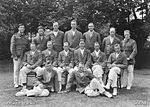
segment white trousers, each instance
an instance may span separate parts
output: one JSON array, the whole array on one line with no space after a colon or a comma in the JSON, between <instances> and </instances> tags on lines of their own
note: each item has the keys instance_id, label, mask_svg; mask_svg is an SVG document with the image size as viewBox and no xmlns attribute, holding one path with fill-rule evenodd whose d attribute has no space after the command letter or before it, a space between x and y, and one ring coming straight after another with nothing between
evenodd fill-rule
<instances>
[{"instance_id":1,"label":"white trousers","mask_svg":"<svg viewBox=\"0 0 150 107\"><path fill-rule=\"evenodd\" d=\"M19 59L18 57L18 60L13 59L14 71L14 85L19 85L19 74L21 63L22 62L20 57Z\"/></svg>"},{"instance_id":2,"label":"white trousers","mask_svg":"<svg viewBox=\"0 0 150 107\"><path fill-rule=\"evenodd\" d=\"M48 96L50 92L46 89L43 89L38 86L36 88L35 86L32 90L28 90L26 93L28 97L31 96L44 96L42 97L47 96Z\"/></svg>"},{"instance_id":3,"label":"white trousers","mask_svg":"<svg viewBox=\"0 0 150 107\"><path fill-rule=\"evenodd\" d=\"M126 69L123 74L123 78L122 81L123 79L122 83L123 81L122 85L125 86L130 87L131 89L132 85L134 76L133 74L134 70L134 65L128 65L127 69Z\"/></svg>"},{"instance_id":4,"label":"white trousers","mask_svg":"<svg viewBox=\"0 0 150 107\"><path fill-rule=\"evenodd\" d=\"M118 67L115 67L111 68L108 75L108 79L110 79L112 81L111 86L111 87L115 88L113 87L117 87L117 77L119 73L120 75L121 69Z\"/></svg>"},{"instance_id":5,"label":"white trousers","mask_svg":"<svg viewBox=\"0 0 150 107\"><path fill-rule=\"evenodd\" d=\"M22 85L22 83L26 83L27 81L26 82L27 74L27 73L32 72L30 71L38 73L39 72L43 69L41 67L37 67L34 69L33 70L29 69L25 66L23 66L24 67L20 70L20 74L19 78L20 76L19 82L20 80L19 84L20 83L19 85ZM37 74L37 75L38 75L39 74Z\"/></svg>"},{"instance_id":6,"label":"white trousers","mask_svg":"<svg viewBox=\"0 0 150 107\"><path fill-rule=\"evenodd\" d=\"M98 96L99 94L104 92L105 90L102 85L99 81L99 80L95 78L93 79L92 79L90 83L85 89L84 93L88 96ZM97 90L98 88L98 92Z\"/></svg>"}]
</instances>

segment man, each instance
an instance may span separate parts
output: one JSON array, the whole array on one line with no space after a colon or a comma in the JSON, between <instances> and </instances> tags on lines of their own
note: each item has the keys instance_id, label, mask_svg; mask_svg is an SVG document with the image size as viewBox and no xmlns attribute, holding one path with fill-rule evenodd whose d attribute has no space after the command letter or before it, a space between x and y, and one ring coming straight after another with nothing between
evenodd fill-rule
<instances>
[{"instance_id":1,"label":"man","mask_svg":"<svg viewBox=\"0 0 150 107\"><path fill-rule=\"evenodd\" d=\"M54 31L50 32L54 34L53 43L53 49L58 53L63 50L63 42L64 36L64 32L63 32L59 30L59 26L58 22L54 22L53 25L53 30Z\"/></svg>"},{"instance_id":2,"label":"man","mask_svg":"<svg viewBox=\"0 0 150 107\"><path fill-rule=\"evenodd\" d=\"M95 48L94 52L91 53L91 62L93 66L92 67L93 75L99 79L100 82L101 80L102 85L104 85L102 80L102 76L104 72L103 69L107 68L106 67L107 58L105 54L106 53L104 53L100 50L100 46L98 42L95 42L94 47Z\"/></svg>"},{"instance_id":3,"label":"man","mask_svg":"<svg viewBox=\"0 0 150 107\"><path fill-rule=\"evenodd\" d=\"M72 73L70 78L67 84L66 89L64 92L69 92L71 89L72 84L75 83L76 87L77 85L76 91L81 92L79 93L84 93L88 96L97 96L101 94L103 94L107 96L109 98L113 97L112 96L112 94L111 94L104 89L100 81L96 78L95 77L92 73L89 72L84 69L84 64L80 63L78 67L79 67L78 71L76 72L74 72Z\"/></svg>"},{"instance_id":4,"label":"man","mask_svg":"<svg viewBox=\"0 0 150 107\"><path fill-rule=\"evenodd\" d=\"M100 44L101 44L101 38L100 34L94 31L94 24L93 23L89 23L88 26L89 31L88 31L83 34L83 38L85 39L85 48L86 48L92 52L94 51L94 43L97 42Z\"/></svg>"},{"instance_id":5,"label":"man","mask_svg":"<svg viewBox=\"0 0 150 107\"><path fill-rule=\"evenodd\" d=\"M63 83L62 78L62 73L64 77L65 76L65 72L67 72L67 74L70 70L71 69L74 67L74 60L73 51L72 53L69 49L69 43L67 42L65 42L63 46L64 50L59 53L58 62L58 66L59 64L58 71L57 69L58 75L59 87L60 87L59 91L61 91L62 87L62 81Z\"/></svg>"},{"instance_id":6,"label":"man","mask_svg":"<svg viewBox=\"0 0 150 107\"><path fill-rule=\"evenodd\" d=\"M82 37L82 33L75 28L77 28L77 24L76 20L72 20L71 23L71 25L72 29L66 32L64 36L64 42L68 42L70 45L70 49L73 51L78 48L78 47L80 40L80 39L84 38Z\"/></svg>"},{"instance_id":7,"label":"man","mask_svg":"<svg viewBox=\"0 0 150 107\"><path fill-rule=\"evenodd\" d=\"M128 64L127 69L127 71L126 69L123 76L124 78L124 82L122 87L125 87L127 84L127 90L130 90L132 86L133 76L134 67L135 61L135 57L137 53L137 48L136 41L130 38L130 32L129 30L125 30L124 33L125 38L124 39L122 42L122 47L123 51L127 57Z\"/></svg>"},{"instance_id":8,"label":"man","mask_svg":"<svg viewBox=\"0 0 150 107\"><path fill-rule=\"evenodd\" d=\"M41 26L39 26L38 29L38 35L34 38L32 42L36 44L38 50L42 51L46 49L47 40L48 41L50 40L44 36L44 28Z\"/></svg>"},{"instance_id":9,"label":"man","mask_svg":"<svg viewBox=\"0 0 150 107\"><path fill-rule=\"evenodd\" d=\"M41 70L41 67L40 67L42 63L42 56L41 52L37 50L36 46L33 42L32 44L31 42L30 47L31 50L25 53L22 65L23 65L23 66L20 71L20 82L21 84L19 85L23 85L23 87L21 91L20 90L21 94L25 94L27 90L26 89L27 83L26 79L27 77L27 73L32 72L30 71L35 72L38 74L39 70Z\"/></svg>"},{"instance_id":10,"label":"man","mask_svg":"<svg viewBox=\"0 0 150 107\"><path fill-rule=\"evenodd\" d=\"M29 44L30 40L29 42L28 38L25 38L25 33L24 35L25 27L23 24L19 24L18 30L19 30L18 32L13 35L11 39L10 50L12 55L14 67L14 86L16 89L19 85L19 76L20 66L22 62L22 57L23 59L24 54L28 49L29 51Z\"/></svg>"},{"instance_id":11,"label":"man","mask_svg":"<svg viewBox=\"0 0 150 107\"><path fill-rule=\"evenodd\" d=\"M116 32L114 27L111 27L109 33L111 34L109 36L104 38L102 44L102 50L103 48L105 55L106 53L107 58L108 58L110 54L114 52L114 45L117 44L121 44L121 41L115 36Z\"/></svg>"},{"instance_id":12,"label":"man","mask_svg":"<svg viewBox=\"0 0 150 107\"><path fill-rule=\"evenodd\" d=\"M125 54L121 52L120 45L121 44L115 44L114 46L115 52L110 55L108 61L108 68L110 69L109 72L108 77L108 81L105 87L106 89L110 89L110 85L113 89L113 95L116 96L117 94L117 77L119 73L120 75L127 66L127 59Z\"/></svg>"},{"instance_id":13,"label":"man","mask_svg":"<svg viewBox=\"0 0 150 107\"><path fill-rule=\"evenodd\" d=\"M91 54L89 50L85 48L85 44L84 39L81 39L79 43L79 49L78 49L74 51L74 55L75 69L78 70L76 69L79 64L79 63L83 63L86 68L89 69L91 61Z\"/></svg>"}]
</instances>

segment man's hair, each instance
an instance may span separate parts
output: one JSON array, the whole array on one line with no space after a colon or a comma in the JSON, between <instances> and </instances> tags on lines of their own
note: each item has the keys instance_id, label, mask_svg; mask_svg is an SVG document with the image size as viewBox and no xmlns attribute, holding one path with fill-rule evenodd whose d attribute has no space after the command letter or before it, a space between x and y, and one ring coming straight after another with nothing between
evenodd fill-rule
<instances>
[{"instance_id":1,"label":"man's hair","mask_svg":"<svg viewBox=\"0 0 150 107\"><path fill-rule=\"evenodd\" d=\"M110 27L110 29L115 29L116 31L116 28L114 27Z\"/></svg>"},{"instance_id":2,"label":"man's hair","mask_svg":"<svg viewBox=\"0 0 150 107\"><path fill-rule=\"evenodd\" d=\"M101 45L97 42L95 42L94 45L99 45L99 46Z\"/></svg>"},{"instance_id":3,"label":"man's hair","mask_svg":"<svg viewBox=\"0 0 150 107\"><path fill-rule=\"evenodd\" d=\"M95 23L91 22L87 25L89 26L91 23L94 27L94 24Z\"/></svg>"},{"instance_id":4,"label":"man's hair","mask_svg":"<svg viewBox=\"0 0 150 107\"><path fill-rule=\"evenodd\" d=\"M115 43L114 48L119 47L120 47L120 44L116 44Z\"/></svg>"},{"instance_id":5,"label":"man's hair","mask_svg":"<svg viewBox=\"0 0 150 107\"><path fill-rule=\"evenodd\" d=\"M32 42L31 41L30 46L33 45L37 46L36 45L36 43Z\"/></svg>"},{"instance_id":6,"label":"man's hair","mask_svg":"<svg viewBox=\"0 0 150 107\"><path fill-rule=\"evenodd\" d=\"M77 24L77 21L75 20L70 21L72 22L76 22Z\"/></svg>"},{"instance_id":7,"label":"man's hair","mask_svg":"<svg viewBox=\"0 0 150 107\"><path fill-rule=\"evenodd\" d=\"M84 42L85 43L84 39L80 39L80 42Z\"/></svg>"},{"instance_id":8,"label":"man's hair","mask_svg":"<svg viewBox=\"0 0 150 107\"><path fill-rule=\"evenodd\" d=\"M38 30L41 29L45 30L44 29L44 27L42 26L38 26Z\"/></svg>"},{"instance_id":9,"label":"man's hair","mask_svg":"<svg viewBox=\"0 0 150 107\"><path fill-rule=\"evenodd\" d=\"M130 30L126 29L126 30L123 31L126 32L130 33Z\"/></svg>"},{"instance_id":10,"label":"man's hair","mask_svg":"<svg viewBox=\"0 0 150 107\"><path fill-rule=\"evenodd\" d=\"M68 47L70 45L69 42L64 42L63 46L66 44L68 44Z\"/></svg>"},{"instance_id":11,"label":"man's hair","mask_svg":"<svg viewBox=\"0 0 150 107\"><path fill-rule=\"evenodd\" d=\"M26 26L22 23L20 23L19 25L18 23L18 28L21 26Z\"/></svg>"},{"instance_id":12,"label":"man's hair","mask_svg":"<svg viewBox=\"0 0 150 107\"><path fill-rule=\"evenodd\" d=\"M47 44L51 43L53 46L53 42L51 41L47 41Z\"/></svg>"},{"instance_id":13,"label":"man's hair","mask_svg":"<svg viewBox=\"0 0 150 107\"><path fill-rule=\"evenodd\" d=\"M54 22L53 25L56 24L60 25L59 24L58 22Z\"/></svg>"}]
</instances>

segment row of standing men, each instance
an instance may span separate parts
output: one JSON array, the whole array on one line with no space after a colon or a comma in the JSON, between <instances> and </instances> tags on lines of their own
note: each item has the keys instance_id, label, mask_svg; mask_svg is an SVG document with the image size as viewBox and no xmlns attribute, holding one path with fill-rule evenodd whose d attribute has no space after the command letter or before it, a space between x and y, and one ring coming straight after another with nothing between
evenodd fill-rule
<instances>
[{"instance_id":1,"label":"row of standing men","mask_svg":"<svg viewBox=\"0 0 150 107\"><path fill-rule=\"evenodd\" d=\"M52 43L46 43L50 40L52 41L53 49L57 52L53 54L58 55L59 52L59 61L57 62L61 62L60 59L62 57L66 54L65 49L65 44L68 44L71 52L74 52L74 58L72 62L76 62L74 66L77 66L81 61L87 69L88 68L92 68L93 65L97 65L96 63L98 63L98 65L101 65L100 63L107 62L111 62L111 58L109 59L110 54L114 52L114 45L116 44L120 44L121 48L125 54L127 58L126 59L128 63L128 66L126 72L128 75L128 80L127 84L122 84L125 86L127 85L127 89L130 89L132 85L133 75L134 66L135 62L135 56L137 52L137 48L136 43L133 39L130 38L130 31L126 29L124 33L125 39L123 40L122 41L115 36L115 28L110 28L110 34L108 37L104 38L102 44L101 41L101 37L98 33L94 31L94 27L93 23L89 23L88 27L89 31L83 34L76 29L77 24L75 20L73 20L72 22L71 20L71 25L72 29L64 34L63 32L58 29L59 27L57 22L53 23L53 28L54 28L53 32L50 33L49 38L45 37L44 36L44 31L43 27L39 27L38 30L38 36L33 39L32 42L34 43L38 50L45 52L45 54L49 52L48 48L47 51L42 51L44 50ZM20 25L18 29L19 29L19 32L13 35L11 41L11 51L14 63L14 83L15 87L17 87L22 83L19 83L19 75L20 67L23 57L28 57L28 55L24 54L26 50L28 50L29 49L25 46L29 44L28 40L24 38L23 34L24 30L24 25ZM57 71L58 75L58 79L61 84L61 74L66 65L60 64L59 63L59 66L56 70L56 66L54 69ZM124 58L120 57L116 59L115 56L112 56L112 60L116 63L117 62L118 63L118 59L123 61L119 63L126 65ZM108 81L108 82L105 88L109 88L112 83L112 81ZM103 71L100 69L104 67L96 67L95 69L98 71ZM100 46L101 46L104 51L104 53L99 50ZM27 76L22 76L22 78L24 78L25 84L27 80L23 77ZM114 91L114 95L116 95L116 87ZM75 67L74 70L78 70L78 67ZM59 90L61 89L61 85L59 85ZM92 58L94 62L93 61L91 65L91 60ZM48 63L53 63L51 62L50 62L46 59ZM32 51L27 53L32 54ZM33 68L37 67L34 64ZM99 74L96 73L95 75L98 76ZM110 80L112 80L111 76L107 76L111 78ZM64 47L64 51L62 51L63 49L63 45ZM92 54L93 56L95 57L91 58ZM117 61L114 61L114 58L117 60ZM56 58L54 62L58 60ZM83 52L83 58L82 56L81 58L82 54ZM66 61L67 60L61 59L62 60ZM100 73L100 76L102 74L104 73ZM96 46L97 43L99 46ZM90 53L91 51L92 53L91 55ZM109 61L106 60L108 59Z\"/></svg>"}]
</instances>

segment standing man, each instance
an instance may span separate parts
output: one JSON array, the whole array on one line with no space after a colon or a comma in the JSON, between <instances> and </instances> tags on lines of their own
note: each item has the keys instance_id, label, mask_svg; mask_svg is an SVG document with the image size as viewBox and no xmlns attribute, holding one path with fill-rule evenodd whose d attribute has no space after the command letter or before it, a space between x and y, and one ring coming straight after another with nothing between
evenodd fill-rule
<instances>
[{"instance_id":1,"label":"standing man","mask_svg":"<svg viewBox=\"0 0 150 107\"><path fill-rule=\"evenodd\" d=\"M124 81L122 82L124 82L122 87L126 86L127 84L127 90L130 90L132 86L133 78L133 74L135 61L135 57L137 53L137 46L136 41L130 38L130 32L129 30L125 30L124 33L125 38L124 39L122 42L122 48L124 53L126 54L128 63L127 70L126 69L123 76L124 80L123 78ZM125 81L126 80L128 81Z\"/></svg>"},{"instance_id":2,"label":"standing man","mask_svg":"<svg viewBox=\"0 0 150 107\"><path fill-rule=\"evenodd\" d=\"M53 25L53 29L52 33L54 34L53 43L53 48L59 55L59 52L63 50L63 42L64 36L64 32L63 32L59 30L59 26L58 22L54 22Z\"/></svg>"},{"instance_id":3,"label":"standing man","mask_svg":"<svg viewBox=\"0 0 150 107\"><path fill-rule=\"evenodd\" d=\"M39 26L38 29L38 35L34 38L32 42L36 44L38 50L42 51L46 49L46 45L48 40L49 42L49 38L46 38L44 35L44 28L41 26Z\"/></svg>"},{"instance_id":4,"label":"standing man","mask_svg":"<svg viewBox=\"0 0 150 107\"><path fill-rule=\"evenodd\" d=\"M104 38L102 44L102 50L103 48L105 55L106 53L107 58L108 58L110 54L114 52L114 45L117 44L121 44L121 41L115 36L116 32L115 28L113 27L111 27L109 33L111 34L109 36Z\"/></svg>"},{"instance_id":5,"label":"standing man","mask_svg":"<svg viewBox=\"0 0 150 107\"><path fill-rule=\"evenodd\" d=\"M10 50L12 55L14 67L14 87L17 88L19 84L19 75L20 67L22 60L23 57L25 52L29 49L29 42L28 38L26 38L24 33L25 29L25 26L23 24L19 24L18 29L19 31L12 36L11 41Z\"/></svg>"},{"instance_id":6,"label":"standing man","mask_svg":"<svg viewBox=\"0 0 150 107\"><path fill-rule=\"evenodd\" d=\"M101 38L100 34L94 31L94 24L93 23L89 23L88 26L89 31L88 31L83 34L83 38L85 39L85 48L86 48L92 52L94 51L94 43L97 42L100 44L101 44Z\"/></svg>"},{"instance_id":7,"label":"standing man","mask_svg":"<svg viewBox=\"0 0 150 107\"><path fill-rule=\"evenodd\" d=\"M73 51L78 48L78 47L80 40L80 39L84 38L82 37L82 33L75 28L77 28L77 24L76 20L72 20L71 23L71 25L72 29L66 32L64 38L64 42L68 42L70 45L70 49Z\"/></svg>"},{"instance_id":8,"label":"standing man","mask_svg":"<svg viewBox=\"0 0 150 107\"><path fill-rule=\"evenodd\" d=\"M105 87L106 89L110 89L110 85L113 89L113 95L116 96L117 94L117 80L118 74L122 74L123 70L127 67L127 59L126 55L122 52L121 51L120 44L115 44L114 46L115 52L110 55L108 61L109 74L108 75L108 81Z\"/></svg>"}]
</instances>

